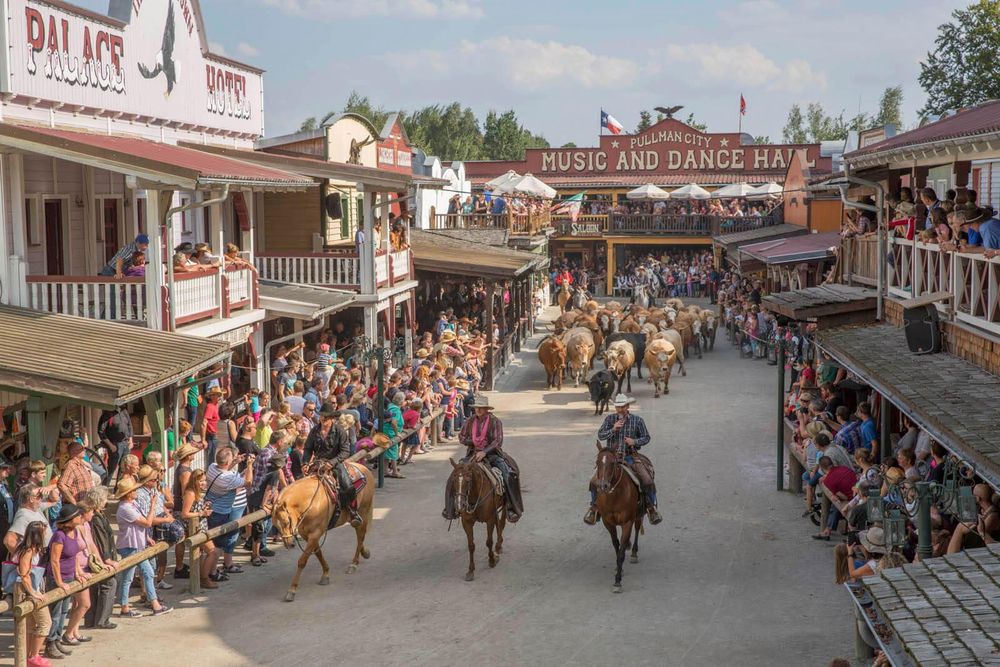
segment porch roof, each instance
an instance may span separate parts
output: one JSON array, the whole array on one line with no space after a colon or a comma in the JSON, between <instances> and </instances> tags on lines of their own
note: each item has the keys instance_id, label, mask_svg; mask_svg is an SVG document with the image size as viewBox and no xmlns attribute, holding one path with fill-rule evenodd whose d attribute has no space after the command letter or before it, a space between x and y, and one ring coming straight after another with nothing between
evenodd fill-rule
<instances>
[{"instance_id":1,"label":"porch roof","mask_svg":"<svg viewBox=\"0 0 1000 667\"><path fill-rule=\"evenodd\" d=\"M877 292L874 290L839 284L825 285L769 294L762 299L767 309L800 322L816 318L834 316L857 311L876 311Z\"/></svg>"},{"instance_id":2,"label":"porch roof","mask_svg":"<svg viewBox=\"0 0 1000 667\"><path fill-rule=\"evenodd\" d=\"M317 186L313 180L296 173L174 145L137 138L40 127L0 121L0 146L49 155L54 157L134 176L156 183L188 190L212 188L227 184L262 189L303 189Z\"/></svg>"},{"instance_id":3,"label":"porch roof","mask_svg":"<svg viewBox=\"0 0 1000 667\"><path fill-rule=\"evenodd\" d=\"M825 232L823 233L802 235L739 246L739 251L741 255L745 254L760 260L769 265L798 262L808 262L827 258L834 254L832 248L840 245L840 232Z\"/></svg>"},{"instance_id":4,"label":"porch roof","mask_svg":"<svg viewBox=\"0 0 1000 667\"><path fill-rule=\"evenodd\" d=\"M409 232L414 268L442 273L495 278L515 278L525 273L544 268L548 263L548 258L528 252L493 246L432 231L414 229Z\"/></svg>"},{"instance_id":5,"label":"porch roof","mask_svg":"<svg viewBox=\"0 0 1000 667\"><path fill-rule=\"evenodd\" d=\"M786 223L761 227L745 231L721 234L713 237L713 242L721 246L728 252L733 252L741 245L774 239L807 234L809 230L802 226Z\"/></svg>"},{"instance_id":6,"label":"porch roof","mask_svg":"<svg viewBox=\"0 0 1000 667\"><path fill-rule=\"evenodd\" d=\"M49 314L12 306L0 307L0 379L0 388L24 394L45 396L102 407L118 406L182 381L193 373L226 359L230 354L228 343L139 327L70 316Z\"/></svg>"},{"instance_id":7,"label":"porch roof","mask_svg":"<svg viewBox=\"0 0 1000 667\"><path fill-rule=\"evenodd\" d=\"M268 280L259 280L259 291L261 303L266 310L285 316L310 321L328 314L338 312L350 306L358 298L356 293L328 288Z\"/></svg>"}]
</instances>

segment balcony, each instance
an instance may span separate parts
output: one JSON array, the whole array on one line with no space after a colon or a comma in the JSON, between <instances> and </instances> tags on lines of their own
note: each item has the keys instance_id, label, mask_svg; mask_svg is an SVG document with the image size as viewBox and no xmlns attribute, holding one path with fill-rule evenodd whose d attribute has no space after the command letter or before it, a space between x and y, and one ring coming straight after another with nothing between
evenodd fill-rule
<instances>
[{"instance_id":1,"label":"balcony","mask_svg":"<svg viewBox=\"0 0 1000 667\"><path fill-rule=\"evenodd\" d=\"M356 291L361 289L360 261L356 252L307 253L257 253L256 264L260 279ZM378 288L394 286L413 277L411 250L406 249L392 252L380 251L375 257L375 277Z\"/></svg>"},{"instance_id":2,"label":"balcony","mask_svg":"<svg viewBox=\"0 0 1000 667\"><path fill-rule=\"evenodd\" d=\"M558 236L646 235L651 236L703 236L709 238L715 235L742 232L783 223L780 215L773 214L765 217L729 217L709 215L669 214L644 214L612 213L604 215L581 215L574 221L567 217L559 216L552 219Z\"/></svg>"},{"instance_id":3,"label":"balcony","mask_svg":"<svg viewBox=\"0 0 1000 667\"><path fill-rule=\"evenodd\" d=\"M118 279L88 276L26 276L27 296L27 307L44 312L141 325L164 330L169 329L169 309L172 305L177 326L192 324L214 318L228 318L237 312L256 308L257 296L257 278L255 269L230 267L223 271L216 269L195 273L175 273L173 299L169 298L167 286L158 297L162 308L152 309L146 279L138 277ZM155 324L148 321L151 310L163 313L163 321Z\"/></svg>"},{"instance_id":4,"label":"balcony","mask_svg":"<svg viewBox=\"0 0 1000 667\"><path fill-rule=\"evenodd\" d=\"M943 292L951 293L955 319L1000 335L1000 258L988 259L981 254L942 251L939 245L923 243L896 237L888 239L892 263L886 267L887 292L892 296L905 299ZM844 279L870 285L876 285L878 255L876 237L845 239L843 251L845 258Z\"/></svg>"},{"instance_id":5,"label":"balcony","mask_svg":"<svg viewBox=\"0 0 1000 667\"><path fill-rule=\"evenodd\" d=\"M489 214L435 214L431 221L431 229L507 229L512 236L534 236L543 233L545 229L551 226L552 220L549 209L539 212L522 214L506 213L497 215Z\"/></svg>"}]
</instances>

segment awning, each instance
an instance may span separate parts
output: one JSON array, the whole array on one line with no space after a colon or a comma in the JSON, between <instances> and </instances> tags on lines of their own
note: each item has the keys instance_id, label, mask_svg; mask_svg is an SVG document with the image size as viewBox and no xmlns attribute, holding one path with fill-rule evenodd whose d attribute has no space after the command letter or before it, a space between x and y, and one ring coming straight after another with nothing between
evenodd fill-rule
<instances>
[{"instance_id":1,"label":"awning","mask_svg":"<svg viewBox=\"0 0 1000 667\"><path fill-rule=\"evenodd\" d=\"M727 252L732 253L740 246L769 239L776 239L808 234L809 230L801 225L783 224L761 227L745 231L718 235L713 238L713 242L723 247Z\"/></svg>"},{"instance_id":2,"label":"awning","mask_svg":"<svg viewBox=\"0 0 1000 667\"><path fill-rule=\"evenodd\" d=\"M185 190L212 189L226 184L261 189L302 189L316 186L312 180L299 174L210 154L184 147L132 137L125 137L22 125L0 121L0 146L42 154L119 173L128 174L153 182Z\"/></svg>"},{"instance_id":3,"label":"awning","mask_svg":"<svg viewBox=\"0 0 1000 667\"><path fill-rule=\"evenodd\" d=\"M995 665L1000 649L997 632L1000 615L1000 545L991 545L884 570L879 574L863 578L859 587L848 586L861 617L893 665Z\"/></svg>"},{"instance_id":4,"label":"awning","mask_svg":"<svg viewBox=\"0 0 1000 667\"><path fill-rule=\"evenodd\" d=\"M340 290L267 280L259 280L260 305L271 314L310 321L340 311L354 303L357 297L357 293Z\"/></svg>"},{"instance_id":5,"label":"awning","mask_svg":"<svg viewBox=\"0 0 1000 667\"><path fill-rule=\"evenodd\" d=\"M414 266L418 270L422 270L476 277L505 278L509 279L544 268L548 263L548 258L532 253L482 244L427 230L414 230L410 230L410 240Z\"/></svg>"},{"instance_id":6,"label":"awning","mask_svg":"<svg viewBox=\"0 0 1000 667\"><path fill-rule=\"evenodd\" d=\"M996 489L1000 490L1000 416L1000 379L976 366L948 353L917 355L910 353L903 330L888 325L848 327L817 331L817 344L839 362L888 399L936 440L959 457L974 464L977 473Z\"/></svg>"},{"instance_id":7,"label":"awning","mask_svg":"<svg viewBox=\"0 0 1000 667\"><path fill-rule=\"evenodd\" d=\"M763 298L763 304L768 310L797 321L819 320L828 325L835 321L846 325L845 318L860 318L873 323L875 319L877 292L874 290L838 284L831 284L769 294ZM859 319L851 323L859 323Z\"/></svg>"},{"instance_id":8,"label":"awning","mask_svg":"<svg viewBox=\"0 0 1000 667\"><path fill-rule=\"evenodd\" d=\"M47 396L62 400L109 408L127 403L157 390L175 385L200 370L226 359L230 355L229 343L72 316L49 314L11 306L0 306L0 388L24 394Z\"/></svg>"},{"instance_id":9,"label":"awning","mask_svg":"<svg viewBox=\"0 0 1000 667\"><path fill-rule=\"evenodd\" d=\"M238 160L266 168L285 170L313 178L326 179L337 181L363 183L367 191L380 192L406 192L414 177L410 174L357 165L324 160L319 158L285 152L244 150L182 141L181 146L213 155ZM442 181L441 187L449 183L441 179L433 179ZM434 184L427 182L428 188Z\"/></svg>"},{"instance_id":10,"label":"awning","mask_svg":"<svg viewBox=\"0 0 1000 667\"><path fill-rule=\"evenodd\" d=\"M840 235L837 231L824 233L802 235L747 245L740 245L738 250L741 255L747 255L770 265L790 263L806 262L824 259L834 255L834 249L840 245Z\"/></svg>"}]
</instances>

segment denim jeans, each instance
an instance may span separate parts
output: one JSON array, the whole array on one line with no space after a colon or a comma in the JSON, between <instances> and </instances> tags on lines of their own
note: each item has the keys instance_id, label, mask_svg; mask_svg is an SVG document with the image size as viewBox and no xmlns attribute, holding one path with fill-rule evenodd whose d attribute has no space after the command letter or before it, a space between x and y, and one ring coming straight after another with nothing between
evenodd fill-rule
<instances>
[{"instance_id":1,"label":"denim jeans","mask_svg":"<svg viewBox=\"0 0 1000 667\"><path fill-rule=\"evenodd\" d=\"M238 508L233 508L227 513L213 512L208 518L208 524L211 529L239 519L245 513L246 505ZM217 548L228 554L233 554L241 532L237 530L222 536L213 541Z\"/></svg>"},{"instance_id":2,"label":"denim jeans","mask_svg":"<svg viewBox=\"0 0 1000 667\"><path fill-rule=\"evenodd\" d=\"M209 464L215 462L215 456L217 444L217 436L214 434L206 434L206 463Z\"/></svg>"},{"instance_id":3,"label":"denim jeans","mask_svg":"<svg viewBox=\"0 0 1000 667\"><path fill-rule=\"evenodd\" d=\"M452 437L454 430L455 425L454 422L454 416L450 417L443 417L443 437L448 438Z\"/></svg>"},{"instance_id":4,"label":"denim jeans","mask_svg":"<svg viewBox=\"0 0 1000 667\"><path fill-rule=\"evenodd\" d=\"M808 471L804 472L802 475L802 480L810 486L815 488L818 484L824 473L818 468L817 468L816 472L812 474Z\"/></svg>"},{"instance_id":5,"label":"denim jeans","mask_svg":"<svg viewBox=\"0 0 1000 667\"><path fill-rule=\"evenodd\" d=\"M143 582L146 593L151 603L157 599L156 593L155 576L152 560L148 559L121 572L118 585L118 603L123 607L127 606L133 576L137 566ZM122 559L140 551L135 548L125 548L117 550Z\"/></svg>"},{"instance_id":6,"label":"denim jeans","mask_svg":"<svg viewBox=\"0 0 1000 667\"><path fill-rule=\"evenodd\" d=\"M47 640L49 642L61 639L72 604L73 596L69 596L50 606L50 612L52 620L52 625ZM47 590L54 590L57 588L56 583L51 577L47 577Z\"/></svg>"}]
</instances>

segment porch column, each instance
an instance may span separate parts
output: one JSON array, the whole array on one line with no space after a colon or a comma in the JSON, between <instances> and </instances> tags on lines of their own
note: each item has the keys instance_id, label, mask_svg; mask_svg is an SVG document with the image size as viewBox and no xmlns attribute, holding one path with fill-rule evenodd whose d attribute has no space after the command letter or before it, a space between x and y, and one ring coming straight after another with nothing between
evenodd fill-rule
<instances>
[{"instance_id":1,"label":"porch column","mask_svg":"<svg viewBox=\"0 0 1000 667\"><path fill-rule=\"evenodd\" d=\"M364 237L359 258L360 294L375 295L376 291L374 263L375 259L375 252L378 242L374 237L372 210L374 202L374 193L363 192L363 218L360 222Z\"/></svg>"},{"instance_id":2,"label":"porch column","mask_svg":"<svg viewBox=\"0 0 1000 667\"><path fill-rule=\"evenodd\" d=\"M11 305L28 306L27 284L20 278L28 274L26 253L27 243L27 231L25 209L25 199L23 169L23 156L19 154L12 154L6 157L10 183L10 188L12 236L13 242L11 250L12 254L16 259L10 262L7 268L8 279L18 278L17 284L10 282L6 283L11 286L9 297Z\"/></svg>"},{"instance_id":3,"label":"porch column","mask_svg":"<svg viewBox=\"0 0 1000 667\"><path fill-rule=\"evenodd\" d=\"M971 161L956 161L953 165L953 175L956 193L956 204L959 205L966 203L967 199L967 192L971 170Z\"/></svg>"},{"instance_id":4,"label":"porch column","mask_svg":"<svg viewBox=\"0 0 1000 667\"><path fill-rule=\"evenodd\" d=\"M489 281L486 286L485 315L485 324L487 344L486 349L485 370L486 368L485 381L485 389L492 392L494 385L494 354L493 343L498 342L493 340L493 303L496 285L494 281Z\"/></svg>"},{"instance_id":5,"label":"porch column","mask_svg":"<svg viewBox=\"0 0 1000 667\"><path fill-rule=\"evenodd\" d=\"M263 329L263 325L257 325L251 336L253 355L253 367L250 372L250 382L252 387L260 387L269 385L263 380L266 376L264 366L264 358L262 353L265 348Z\"/></svg>"},{"instance_id":6,"label":"porch column","mask_svg":"<svg viewBox=\"0 0 1000 667\"><path fill-rule=\"evenodd\" d=\"M160 391L142 397L143 404L150 427L154 450L161 452L165 466L169 459L167 447L165 416L166 416L164 395L166 392Z\"/></svg>"},{"instance_id":7,"label":"porch column","mask_svg":"<svg viewBox=\"0 0 1000 667\"><path fill-rule=\"evenodd\" d=\"M172 195L172 191L163 192L146 190L145 227L151 240L147 251L147 270L145 276L147 328L157 330L165 330L169 327L165 323L167 313L164 309L164 296L166 289L164 277L163 222L167 208L162 208L161 195Z\"/></svg>"},{"instance_id":8,"label":"porch column","mask_svg":"<svg viewBox=\"0 0 1000 667\"><path fill-rule=\"evenodd\" d=\"M29 395L26 402L28 452L32 460L42 460L43 456L45 437L45 412L42 403L42 398L34 395Z\"/></svg>"},{"instance_id":9,"label":"porch column","mask_svg":"<svg viewBox=\"0 0 1000 667\"><path fill-rule=\"evenodd\" d=\"M911 170L911 186L914 191L914 200L919 202L919 196L918 189L925 187L927 183L927 179L929 168L927 167L913 167Z\"/></svg>"},{"instance_id":10,"label":"porch column","mask_svg":"<svg viewBox=\"0 0 1000 667\"><path fill-rule=\"evenodd\" d=\"M0 303L10 304L12 295L10 274L13 272L8 271L8 265L12 263L7 260L11 255L11 248L8 242L7 228L12 222L5 216L0 216L0 238L0 283L4 288L0 297ZM8 173L6 166L6 156L0 154L0 211L6 210L6 200L9 195L6 180Z\"/></svg>"},{"instance_id":11,"label":"porch column","mask_svg":"<svg viewBox=\"0 0 1000 667\"><path fill-rule=\"evenodd\" d=\"M104 265L102 248L97 245L97 208L95 204L94 168L87 165L81 165L83 189L83 214L85 246L84 251L84 263L86 275L95 275ZM135 238L129 239L127 230L121 243L125 244L130 242Z\"/></svg>"}]
</instances>

